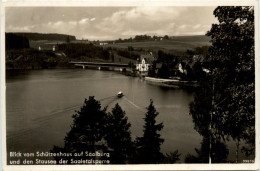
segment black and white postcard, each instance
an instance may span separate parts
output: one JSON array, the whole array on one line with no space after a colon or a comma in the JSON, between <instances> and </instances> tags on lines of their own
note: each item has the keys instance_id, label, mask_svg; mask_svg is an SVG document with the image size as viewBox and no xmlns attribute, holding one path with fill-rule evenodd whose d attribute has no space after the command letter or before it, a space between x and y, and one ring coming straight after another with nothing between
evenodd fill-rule
<instances>
[{"instance_id":1,"label":"black and white postcard","mask_svg":"<svg viewBox=\"0 0 260 171\"><path fill-rule=\"evenodd\" d=\"M258 28L258 1L247 1L111 1L75 1L3 2L1 8L1 91L2 155L3 170L183 170L212 170L232 169L237 170L252 170L259 169L259 150L258 125L259 89Z\"/></svg>"}]
</instances>

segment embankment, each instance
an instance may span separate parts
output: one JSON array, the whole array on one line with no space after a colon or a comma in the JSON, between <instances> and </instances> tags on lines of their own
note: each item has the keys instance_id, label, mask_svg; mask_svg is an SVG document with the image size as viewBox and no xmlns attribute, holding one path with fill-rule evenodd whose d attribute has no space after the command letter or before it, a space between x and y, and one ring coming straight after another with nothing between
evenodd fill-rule
<instances>
[{"instance_id":1,"label":"embankment","mask_svg":"<svg viewBox=\"0 0 260 171\"><path fill-rule=\"evenodd\" d=\"M198 85L197 81L186 81L175 79L165 79L149 77L145 77L145 79L147 83L157 85L166 87L179 88L193 88L198 87Z\"/></svg>"}]
</instances>

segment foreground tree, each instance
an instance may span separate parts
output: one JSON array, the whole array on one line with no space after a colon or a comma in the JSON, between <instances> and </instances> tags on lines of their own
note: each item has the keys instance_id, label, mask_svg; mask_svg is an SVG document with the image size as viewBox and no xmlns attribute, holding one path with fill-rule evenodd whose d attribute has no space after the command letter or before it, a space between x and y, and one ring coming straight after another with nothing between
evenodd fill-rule
<instances>
[{"instance_id":1,"label":"foreground tree","mask_svg":"<svg viewBox=\"0 0 260 171\"><path fill-rule=\"evenodd\" d=\"M100 103L93 98L95 97L90 96L89 99L85 99L83 107L73 115L73 124L71 125L71 129L67 134L64 140L65 143L63 148L55 146L52 151L55 152L62 152L77 153L86 152L94 153L97 151L107 151L104 139L105 133L105 128L106 122L105 118L106 114L106 108L102 109ZM75 159L92 159L88 156L83 155L79 157L75 156L69 157ZM97 158L94 155L92 158L93 159ZM56 158L57 160L60 158ZM65 158L68 159L68 157Z\"/></svg>"},{"instance_id":2,"label":"foreground tree","mask_svg":"<svg viewBox=\"0 0 260 171\"><path fill-rule=\"evenodd\" d=\"M159 113L156 110L153 104L153 100L150 100L150 104L147 108L147 112L144 119L145 120L144 131L143 137L138 137L136 141L137 151L137 162L139 163L143 163L147 164L152 163L154 164L163 162L164 158L164 156L160 151L160 146L164 141L164 139L160 138L161 135L157 131L161 131L163 127L163 123L156 124L156 120L155 120Z\"/></svg>"},{"instance_id":3,"label":"foreground tree","mask_svg":"<svg viewBox=\"0 0 260 171\"><path fill-rule=\"evenodd\" d=\"M212 46L210 49L211 58L216 64L213 69L216 71L214 75L215 82L221 82L219 86L222 90L218 90L220 94L216 102L221 103L223 117L223 123L225 134L230 135L237 143L237 163L238 161L238 152L240 140L244 139L250 147L248 150L248 154L253 153L255 132L255 96L254 92L255 86L255 74L254 59L255 55L254 48L255 50L254 41L254 8L249 6L243 7L240 6L236 7L217 7L214 12L214 14L218 19L220 23L212 26L211 30L206 34L212 38Z\"/></svg>"},{"instance_id":4,"label":"foreground tree","mask_svg":"<svg viewBox=\"0 0 260 171\"><path fill-rule=\"evenodd\" d=\"M208 138L203 138L200 149L195 148L196 155L188 154L186 155L185 159L185 163L209 163L209 155L211 149L211 159L214 163L226 162L227 157L229 153L229 152L226 145L224 143L217 141L212 141L210 145L210 141ZM213 147L210 149L210 146Z\"/></svg>"},{"instance_id":5,"label":"foreground tree","mask_svg":"<svg viewBox=\"0 0 260 171\"><path fill-rule=\"evenodd\" d=\"M164 162L169 164L170 162L171 164L174 163L175 163L180 160L180 156L182 155L178 152L178 150L173 151L175 152L170 152L169 154L167 153L164 160L166 161Z\"/></svg>"},{"instance_id":6,"label":"foreground tree","mask_svg":"<svg viewBox=\"0 0 260 171\"><path fill-rule=\"evenodd\" d=\"M106 139L107 143L108 146L111 151L110 154L110 163L119 164L129 163L132 157L133 151L134 151L133 146L133 144L131 140L131 135L130 128L131 124L129 122L128 124L128 119L125 115L125 111L123 111L119 104L116 104L114 108L112 109L112 113L109 113L107 117L107 124L108 122L106 129L107 131L105 139Z\"/></svg>"},{"instance_id":7,"label":"foreground tree","mask_svg":"<svg viewBox=\"0 0 260 171\"><path fill-rule=\"evenodd\" d=\"M212 82L202 82L196 93L193 101L190 105L190 115L192 115L193 121L195 126L195 130L201 135L203 136L203 141L201 144L201 150L195 149L197 155L196 157L191 155L186 156L185 162L190 163L208 163L210 157L212 162L216 163L225 162L228 154L228 150L226 150L225 142L223 141L224 133L221 129L222 124L220 118L221 120L221 116L219 111L213 111L214 107L212 103L214 99L213 91L211 85ZM210 79L210 77L207 78Z\"/></svg>"},{"instance_id":8,"label":"foreground tree","mask_svg":"<svg viewBox=\"0 0 260 171\"><path fill-rule=\"evenodd\" d=\"M240 141L244 139L248 146L244 148L248 155L254 154L255 126L255 91L254 58L255 54L254 49L254 7L238 7L226 6L224 7L217 7L214 11L214 15L218 18L219 22L218 24L213 24L211 30L206 34L211 37L212 46L209 48L210 54L209 61L211 74L207 76L208 82L201 80L201 87L195 96L194 100L190 106L190 113L192 116L195 124L195 128L204 138L209 139L210 155L213 161L211 162L219 162L219 160L214 160L212 152L214 143L223 143L228 136L231 136L237 143L237 157L236 161L238 162L238 154Z\"/></svg>"}]
</instances>

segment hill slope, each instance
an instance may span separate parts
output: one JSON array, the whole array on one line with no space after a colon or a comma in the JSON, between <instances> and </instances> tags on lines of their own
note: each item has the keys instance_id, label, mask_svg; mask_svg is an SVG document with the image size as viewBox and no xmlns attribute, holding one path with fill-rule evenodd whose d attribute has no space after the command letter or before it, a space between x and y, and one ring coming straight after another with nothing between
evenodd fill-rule
<instances>
[{"instance_id":1,"label":"hill slope","mask_svg":"<svg viewBox=\"0 0 260 171\"><path fill-rule=\"evenodd\" d=\"M154 40L149 41L131 42L127 42L112 44L108 44L104 46L108 46L120 48L127 48L130 46L134 47L134 48L153 49L161 49L179 51L183 52L187 50L188 49L192 50L197 47L203 46L207 46L211 45L209 37L205 36L201 35L203 36L175 36L168 40L162 40L152 41Z\"/></svg>"},{"instance_id":2,"label":"hill slope","mask_svg":"<svg viewBox=\"0 0 260 171\"><path fill-rule=\"evenodd\" d=\"M46 34L42 33L30 33L14 32L16 33L12 33L19 36L23 36L23 35L30 40L35 40L33 41L42 40L48 40L52 41L50 40L61 41L67 41L68 37L70 41L72 41L76 40L76 37L71 35L60 34L52 33L54 34L50 33ZM6 33L9 34L11 33Z\"/></svg>"}]
</instances>

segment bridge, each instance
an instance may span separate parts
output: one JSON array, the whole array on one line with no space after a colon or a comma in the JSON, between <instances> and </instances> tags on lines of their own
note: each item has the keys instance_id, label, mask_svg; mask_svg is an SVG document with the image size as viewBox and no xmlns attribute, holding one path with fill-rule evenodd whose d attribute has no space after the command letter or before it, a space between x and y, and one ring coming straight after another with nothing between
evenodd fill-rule
<instances>
[{"instance_id":1,"label":"bridge","mask_svg":"<svg viewBox=\"0 0 260 171\"><path fill-rule=\"evenodd\" d=\"M122 69L122 70L127 68L128 67L130 66L128 64L116 63L112 63L96 62L75 62L73 61L69 63L76 65L75 66L83 67L82 68L84 69L86 67L98 67L99 69L104 68L110 68L108 67L114 68L118 68Z\"/></svg>"}]
</instances>

